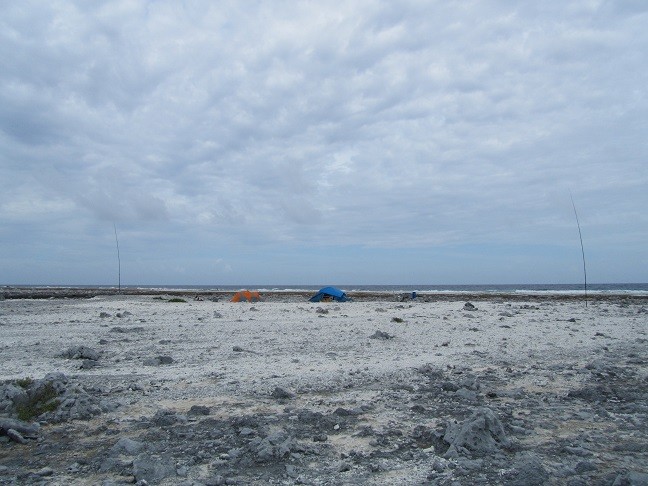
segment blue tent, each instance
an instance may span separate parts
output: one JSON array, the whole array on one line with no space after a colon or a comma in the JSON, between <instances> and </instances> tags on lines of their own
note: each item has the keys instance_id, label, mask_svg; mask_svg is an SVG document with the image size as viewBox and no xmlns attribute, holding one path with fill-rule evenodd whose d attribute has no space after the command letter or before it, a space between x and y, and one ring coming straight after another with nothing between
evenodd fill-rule
<instances>
[{"instance_id":1,"label":"blue tent","mask_svg":"<svg viewBox=\"0 0 648 486\"><path fill-rule=\"evenodd\" d=\"M325 287L320 289L318 293L309 299L311 303L312 302L319 302L327 297L336 301L340 302L344 302L349 300L345 292L337 288L333 287Z\"/></svg>"}]
</instances>

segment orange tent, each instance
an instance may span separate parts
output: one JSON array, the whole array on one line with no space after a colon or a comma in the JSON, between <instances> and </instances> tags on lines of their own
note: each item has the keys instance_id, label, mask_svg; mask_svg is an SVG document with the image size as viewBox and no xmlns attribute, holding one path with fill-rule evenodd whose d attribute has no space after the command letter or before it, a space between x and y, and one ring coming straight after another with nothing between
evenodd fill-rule
<instances>
[{"instance_id":1,"label":"orange tent","mask_svg":"<svg viewBox=\"0 0 648 486\"><path fill-rule=\"evenodd\" d=\"M250 302L256 302L261 300L261 297L258 291L241 290L235 294L231 300L231 302L241 302L245 301Z\"/></svg>"}]
</instances>

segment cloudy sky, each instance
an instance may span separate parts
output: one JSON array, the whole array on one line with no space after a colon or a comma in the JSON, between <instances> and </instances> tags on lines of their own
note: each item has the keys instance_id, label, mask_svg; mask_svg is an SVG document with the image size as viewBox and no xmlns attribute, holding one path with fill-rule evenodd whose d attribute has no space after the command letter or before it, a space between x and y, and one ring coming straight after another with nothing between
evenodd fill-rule
<instances>
[{"instance_id":1,"label":"cloudy sky","mask_svg":"<svg viewBox=\"0 0 648 486\"><path fill-rule=\"evenodd\" d=\"M0 4L0 284L112 284L117 282L116 227L120 246L122 284L347 284L582 283L581 249L570 193L580 218L590 282L647 282L648 272L648 3L643 0L578 0L566 2L466 1L143 1L8 1Z\"/></svg>"}]
</instances>

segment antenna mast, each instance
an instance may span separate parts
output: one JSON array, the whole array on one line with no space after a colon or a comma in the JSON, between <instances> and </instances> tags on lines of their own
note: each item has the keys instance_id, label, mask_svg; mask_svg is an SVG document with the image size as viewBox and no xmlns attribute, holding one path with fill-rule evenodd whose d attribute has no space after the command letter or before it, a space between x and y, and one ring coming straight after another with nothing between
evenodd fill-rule
<instances>
[{"instance_id":1,"label":"antenna mast","mask_svg":"<svg viewBox=\"0 0 648 486\"><path fill-rule=\"evenodd\" d=\"M116 242L117 253L118 263L118 290L120 293L121 289L121 265L120 258L119 245L116 227L115 223L113 223L114 231Z\"/></svg>"},{"instance_id":2,"label":"antenna mast","mask_svg":"<svg viewBox=\"0 0 648 486\"><path fill-rule=\"evenodd\" d=\"M583 243L581 230L578 216L572 194L570 191L570 196L578 228L579 235L582 255L583 264L584 280L585 301L585 305L587 308L587 279L586 268L584 248Z\"/></svg>"}]
</instances>

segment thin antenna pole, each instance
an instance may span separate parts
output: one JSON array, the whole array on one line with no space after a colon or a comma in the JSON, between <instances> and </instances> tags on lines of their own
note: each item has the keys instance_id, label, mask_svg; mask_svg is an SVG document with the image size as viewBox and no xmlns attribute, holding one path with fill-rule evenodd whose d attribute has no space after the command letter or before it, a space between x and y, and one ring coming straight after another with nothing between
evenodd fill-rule
<instances>
[{"instance_id":1,"label":"thin antenna pole","mask_svg":"<svg viewBox=\"0 0 648 486\"><path fill-rule=\"evenodd\" d=\"M116 227L115 223L113 223L116 242L117 253L118 263L118 290L120 293L121 287L121 265L120 258L119 245Z\"/></svg>"},{"instance_id":2,"label":"thin antenna pole","mask_svg":"<svg viewBox=\"0 0 648 486\"><path fill-rule=\"evenodd\" d=\"M587 279L586 268L584 248L583 243L581 230L578 216L572 194L570 191L570 196L578 228L579 235L581 247L582 256L583 264L584 279L585 301L585 305L587 308Z\"/></svg>"}]
</instances>

